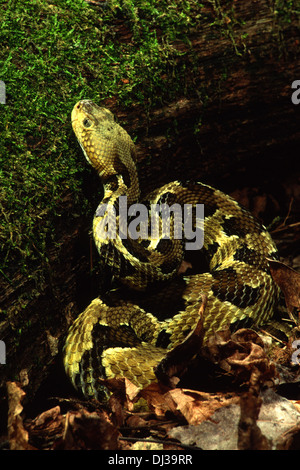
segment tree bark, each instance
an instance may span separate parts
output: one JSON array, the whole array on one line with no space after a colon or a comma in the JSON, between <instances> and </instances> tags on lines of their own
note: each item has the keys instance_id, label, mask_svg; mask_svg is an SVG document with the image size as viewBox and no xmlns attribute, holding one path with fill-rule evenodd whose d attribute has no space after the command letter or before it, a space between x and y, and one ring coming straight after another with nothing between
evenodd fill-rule
<instances>
[{"instance_id":1,"label":"tree bark","mask_svg":"<svg viewBox=\"0 0 300 470\"><path fill-rule=\"evenodd\" d=\"M186 45L177 43L175 47L188 54L179 59L187 63L187 80L193 80L192 67L196 67L203 84L198 91L198 98L181 97L164 108L153 111L149 119L147 136L140 128L145 128L146 115L142 121L136 109L132 114L117 114L129 122L129 132L144 133L138 144L138 158L140 166L140 177L147 189L150 171L155 175L155 186L158 178L163 182L173 179L182 178L183 174L192 179L204 179L217 184L232 171L235 176L246 172L257 175L257 165L263 166L263 172L278 171L282 175L282 165L288 168L297 166L297 151L300 137L299 118L299 106L292 103L292 83L300 78L300 16L291 15L290 22L278 19L269 1L260 0L256 2L247 1L235 2L235 23L229 31L220 26L219 34L210 35L210 23L202 25L201 33L191 37L191 49L195 58L192 65L190 51ZM231 21L226 15L224 6L223 16L218 11L222 22Z\"/></svg>"}]
</instances>

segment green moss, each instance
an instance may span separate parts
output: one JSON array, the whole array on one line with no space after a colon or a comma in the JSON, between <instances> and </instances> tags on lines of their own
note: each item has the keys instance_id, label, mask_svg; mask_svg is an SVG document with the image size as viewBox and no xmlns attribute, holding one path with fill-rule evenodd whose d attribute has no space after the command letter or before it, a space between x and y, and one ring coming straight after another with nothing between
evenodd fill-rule
<instances>
[{"instance_id":1,"label":"green moss","mask_svg":"<svg viewBox=\"0 0 300 470\"><path fill-rule=\"evenodd\" d=\"M171 45L172 41L184 38L201 14L201 4L191 1L132 1L128 0L103 3L103 8L94 8L82 0L49 0L18 1L0 2L1 11L0 36L0 78L6 84L6 104L0 104L0 201L1 223L0 235L1 275L9 280L12 267L26 271L30 262L47 261L47 243L54 239L54 218L62 214L61 202L66 192L71 191L74 195L74 212L82 213L81 171L85 171L84 161L78 162L78 150L70 127L70 111L78 99L89 98L99 103L114 96L116 104L126 107L139 102L147 111L150 107L160 105L174 98L183 85L185 69L177 66L177 58L182 54Z\"/></svg>"},{"instance_id":2,"label":"green moss","mask_svg":"<svg viewBox=\"0 0 300 470\"><path fill-rule=\"evenodd\" d=\"M63 202L66 192L73 194L71 218L76 214L86 213L87 206L82 189L82 172L88 171L75 142L70 123L70 112L78 99L89 98L100 104L112 99L114 105L125 109L137 104L148 114L151 108L161 106L183 95L196 97L205 102L205 86L199 77L199 58L190 47L192 38L201 28L202 20L211 25L209 35L227 34L232 40L233 48L241 54L240 39L238 47L234 28L237 24L232 1L225 2L227 7L221 8L219 0L207 1L204 6L195 0L109 0L96 6L81 0L0 0L0 79L6 84L6 105L0 103L0 260L0 273L6 280L12 278L12 271L23 269L26 273L31 263L47 263L47 245L55 240L55 220L65 213Z\"/></svg>"},{"instance_id":3,"label":"green moss","mask_svg":"<svg viewBox=\"0 0 300 470\"><path fill-rule=\"evenodd\" d=\"M215 13L215 18L211 26L218 26L223 36L227 37L231 42L236 55L241 56L247 51L246 42L248 35L246 32L242 33L241 34L240 29L245 23L244 21L236 17L235 4L231 0L227 1L221 3L220 0L209 0L212 6Z\"/></svg>"},{"instance_id":4,"label":"green moss","mask_svg":"<svg viewBox=\"0 0 300 470\"><path fill-rule=\"evenodd\" d=\"M275 0L273 5L274 13L278 18L281 23L290 23L293 17L298 17L299 19L300 11L300 5L298 0Z\"/></svg>"}]
</instances>

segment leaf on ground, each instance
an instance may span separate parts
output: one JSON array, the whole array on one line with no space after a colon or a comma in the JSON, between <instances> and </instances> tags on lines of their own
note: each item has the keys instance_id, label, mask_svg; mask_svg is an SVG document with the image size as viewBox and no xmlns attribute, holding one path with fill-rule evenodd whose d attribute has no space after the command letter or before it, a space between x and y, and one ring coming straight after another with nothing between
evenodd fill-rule
<instances>
[{"instance_id":1,"label":"leaf on ground","mask_svg":"<svg viewBox=\"0 0 300 470\"><path fill-rule=\"evenodd\" d=\"M246 329L242 329L232 334L228 329L218 333L208 341L208 345L204 349L204 355L227 372L234 374L234 378L241 383L271 385L276 375L276 370L274 365L269 360L264 351L264 343L258 334L252 330ZM184 419L191 424L197 424L211 416L219 407L226 406L233 400L230 396L228 400L221 394L212 394L184 389L165 386L162 382L151 384L147 387L139 392L134 398L141 397L145 399L149 408L159 417L164 416L167 412L171 412L174 416L180 420ZM174 364L171 364L170 370L174 370ZM194 344L191 348L195 354ZM172 361L177 356L177 352L176 355L172 357Z\"/></svg>"},{"instance_id":2,"label":"leaf on ground","mask_svg":"<svg viewBox=\"0 0 300 470\"><path fill-rule=\"evenodd\" d=\"M129 380L123 377L121 378L114 378L101 381L112 393L108 403L111 410L113 414L113 421L115 425L119 426L123 426L126 416L126 410L133 411L140 392L140 388L135 385Z\"/></svg>"},{"instance_id":3,"label":"leaf on ground","mask_svg":"<svg viewBox=\"0 0 300 470\"><path fill-rule=\"evenodd\" d=\"M23 410L22 401L26 395L18 383L14 382L7 382L8 406L8 438L11 451L12 450L33 450L34 448L29 444L28 439L28 433L25 429L23 424L23 420L21 414Z\"/></svg>"},{"instance_id":4,"label":"leaf on ground","mask_svg":"<svg viewBox=\"0 0 300 470\"><path fill-rule=\"evenodd\" d=\"M77 411L72 411L67 413L65 421L65 426L62 439L56 444L55 449L62 450L117 450L119 446L118 440L119 432L115 426L109 420L105 413L95 412L90 412L84 409Z\"/></svg>"},{"instance_id":5,"label":"leaf on ground","mask_svg":"<svg viewBox=\"0 0 300 470\"><path fill-rule=\"evenodd\" d=\"M37 444L43 442L45 446L47 443L56 441L56 440L61 438L64 429L65 421L65 416L61 414L61 410L59 406L56 406L52 408L43 412L34 419L26 423L26 428L29 433L32 442Z\"/></svg>"},{"instance_id":6,"label":"leaf on ground","mask_svg":"<svg viewBox=\"0 0 300 470\"><path fill-rule=\"evenodd\" d=\"M278 441L276 449L279 450L299 450L300 430L300 424L299 424L292 427L286 431L282 433L282 434L278 440Z\"/></svg>"},{"instance_id":7,"label":"leaf on ground","mask_svg":"<svg viewBox=\"0 0 300 470\"><path fill-rule=\"evenodd\" d=\"M128 417L126 421L127 426L131 427L132 428L138 428L145 427L145 428L148 426L149 422L137 414L134 414Z\"/></svg>"},{"instance_id":8,"label":"leaf on ground","mask_svg":"<svg viewBox=\"0 0 300 470\"><path fill-rule=\"evenodd\" d=\"M260 380L266 384L273 381L276 375L276 370L275 365L270 362L264 350L264 342L254 330L243 328L231 334L230 329L225 329L210 337L207 344L202 350L203 356L216 363L225 371L234 374L234 379L241 382L249 382L253 372L259 369L260 375Z\"/></svg>"},{"instance_id":9,"label":"leaf on ground","mask_svg":"<svg viewBox=\"0 0 300 470\"><path fill-rule=\"evenodd\" d=\"M269 259L268 259L270 267L271 274L275 282L279 286L282 291L284 295L287 308L289 314L293 315L294 311L297 311L299 317L300 309L300 273L299 273L285 264L281 262Z\"/></svg>"},{"instance_id":10,"label":"leaf on ground","mask_svg":"<svg viewBox=\"0 0 300 470\"><path fill-rule=\"evenodd\" d=\"M164 445L163 443L155 442L147 442L146 438L144 441L138 441L132 445L131 449L129 450L133 450L144 451L142 450L151 451L161 451L165 450Z\"/></svg>"},{"instance_id":11,"label":"leaf on ground","mask_svg":"<svg viewBox=\"0 0 300 470\"><path fill-rule=\"evenodd\" d=\"M153 411L158 417L164 416L167 411L169 411L169 406L164 400L165 394L170 389L162 384L154 382L140 391L140 396L145 399L148 405L149 409Z\"/></svg>"},{"instance_id":12,"label":"leaf on ground","mask_svg":"<svg viewBox=\"0 0 300 470\"><path fill-rule=\"evenodd\" d=\"M184 389L175 389L169 391L166 395L165 399L168 404L171 411L176 415L182 415L189 424L194 425L198 424L210 418L217 409L224 406L228 406L228 404L238 401L238 396L228 396L228 394L219 393L215 394Z\"/></svg>"},{"instance_id":13,"label":"leaf on ground","mask_svg":"<svg viewBox=\"0 0 300 470\"><path fill-rule=\"evenodd\" d=\"M29 419L24 422L26 429L26 437L30 436L30 441L37 447L21 447L20 444L18 448L31 448L53 450L115 450L119 449L119 438L120 434L118 429L111 421L106 411L102 410L97 407L95 411L89 411L82 402L74 400L69 402L69 406L77 408L69 411L65 414L61 413L60 406L56 406L43 412L33 419ZM91 403L89 406L94 408L95 404Z\"/></svg>"},{"instance_id":14,"label":"leaf on ground","mask_svg":"<svg viewBox=\"0 0 300 470\"><path fill-rule=\"evenodd\" d=\"M170 390L163 390L160 384L155 383L142 390L140 394L145 398L150 409L158 416L164 416L166 412L170 412L180 420L184 420L191 424L197 424L202 421L209 418L215 411L219 407L227 405L237 398L225 397L223 393L213 394L178 388Z\"/></svg>"},{"instance_id":15,"label":"leaf on ground","mask_svg":"<svg viewBox=\"0 0 300 470\"><path fill-rule=\"evenodd\" d=\"M140 388L133 384L131 381L124 377L119 378L103 379L99 379L99 383L103 384L109 391L118 396L123 405L130 404L135 398L139 394Z\"/></svg>"}]
</instances>

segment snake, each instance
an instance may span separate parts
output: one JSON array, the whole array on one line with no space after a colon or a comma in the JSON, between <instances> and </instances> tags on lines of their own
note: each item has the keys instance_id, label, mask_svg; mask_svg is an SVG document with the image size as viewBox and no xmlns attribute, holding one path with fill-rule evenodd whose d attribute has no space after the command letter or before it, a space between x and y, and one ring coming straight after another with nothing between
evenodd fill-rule
<instances>
[{"instance_id":1,"label":"snake","mask_svg":"<svg viewBox=\"0 0 300 470\"><path fill-rule=\"evenodd\" d=\"M82 100L75 104L71 114L72 128L88 163L97 171L103 187L103 197L96 210L93 220L93 236L99 259L109 279L108 287L95 298L70 326L66 337L63 354L64 368L74 387L88 399L107 400L109 393L105 384L109 379L126 378L138 387L143 388L157 380L156 369L169 352L184 342L199 322L199 310L205 297L206 304L203 316L203 345L215 333L227 327L234 331L242 325L260 326L273 317L279 297L279 289L270 275L269 259L278 259L277 249L265 226L234 199L221 191L201 182L172 180L142 197L139 181L136 146L126 130L119 124L111 111L88 100ZM181 208L191 207L193 233L203 233L202 248L188 250L185 234L175 237L175 215L170 213L168 234L163 227L163 207L173 207L174 203ZM121 227L121 207L125 196L128 209L141 204L147 209L149 218L145 236L141 236L142 230L133 236L129 229L128 220L138 225L129 209L127 225ZM162 208L156 212L159 230L151 234L149 219L153 209ZM199 205L204 206L204 218L198 218L195 209ZM116 229L113 236L108 236L110 221Z\"/></svg>"}]
</instances>

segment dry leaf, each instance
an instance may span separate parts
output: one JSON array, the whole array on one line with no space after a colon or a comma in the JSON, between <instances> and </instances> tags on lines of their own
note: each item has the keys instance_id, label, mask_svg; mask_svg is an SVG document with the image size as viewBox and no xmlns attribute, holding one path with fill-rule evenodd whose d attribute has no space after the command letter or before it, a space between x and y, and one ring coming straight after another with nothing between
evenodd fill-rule
<instances>
[{"instance_id":1,"label":"dry leaf","mask_svg":"<svg viewBox=\"0 0 300 470\"><path fill-rule=\"evenodd\" d=\"M204 421L197 425L179 426L174 428L169 431L168 436L177 440L184 445L193 446L203 450L237 450L237 425L240 413L240 409L239 404L233 404L226 407L219 408L212 416L209 420Z\"/></svg>"},{"instance_id":2,"label":"dry leaf","mask_svg":"<svg viewBox=\"0 0 300 470\"><path fill-rule=\"evenodd\" d=\"M50 409L43 412L34 419L28 422L25 422L26 428L29 433L31 442L38 448L52 448L52 443L60 439L61 439L64 428L65 416L61 414L60 406L56 406Z\"/></svg>"},{"instance_id":3,"label":"dry leaf","mask_svg":"<svg viewBox=\"0 0 300 470\"><path fill-rule=\"evenodd\" d=\"M299 450L300 429L300 425L298 424L282 434L277 444L276 450Z\"/></svg>"},{"instance_id":4,"label":"dry leaf","mask_svg":"<svg viewBox=\"0 0 300 470\"><path fill-rule=\"evenodd\" d=\"M165 394L169 389L162 384L158 383L153 383L141 390L140 395L143 398L147 401L150 410L151 410L158 416L164 416L166 412L170 409L165 401Z\"/></svg>"},{"instance_id":5,"label":"dry leaf","mask_svg":"<svg viewBox=\"0 0 300 470\"><path fill-rule=\"evenodd\" d=\"M81 411L72 412L68 412L66 416L64 435L60 444L55 449L72 450L115 450L119 448L118 441L119 433L117 429L108 419L105 413L89 412L83 408Z\"/></svg>"},{"instance_id":6,"label":"dry leaf","mask_svg":"<svg viewBox=\"0 0 300 470\"><path fill-rule=\"evenodd\" d=\"M224 406L226 406L239 398L232 398L227 395L221 393L213 394L191 390L178 388L170 390L163 389L160 384L154 383L141 391L140 395L144 397L147 401L149 408L154 411L157 416L164 416L166 412L170 412L181 420L184 419L191 424L198 424L202 421L205 420L214 413L217 408Z\"/></svg>"},{"instance_id":7,"label":"dry leaf","mask_svg":"<svg viewBox=\"0 0 300 470\"><path fill-rule=\"evenodd\" d=\"M198 392L193 390L177 389L169 391L166 395L166 403L168 403L171 411L178 415L179 412L186 420L190 425L196 425L209 418L210 418L217 409L223 406L227 406L231 403L238 401L237 397L226 398L224 394L221 393L217 394L211 394L203 392Z\"/></svg>"},{"instance_id":8,"label":"dry leaf","mask_svg":"<svg viewBox=\"0 0 300 470\"><path fill-rule=\"evenodd\" d=\"M129 380L126 377L124 381L125 385L125 391L127 399L127 402L134 402L140 391L140 388L135 385Z\"/></svg>"},{"instance_id":9,"label":"dry leaf","mask_svg":"<svg viewBox=\"0 0 300 470\"><path fill-rule=\"evenodd\" d=\"M8 438L11 451L12 450L33 450L34 448L29 444L28 439L28 433L25 429L23 425L23 420L21 414L23 410L22 401L26 395L24 391L21 388L18 383L14 382L7 382L8 404Z\"/></svg>"},{"instance_id":10,"label":"dry leaf","mask_svg":"<svg viewBox=\"0 0 300 470\"><path fill-rule=\"evenodd\" d=\"M293 269L281 262L269 259L268 259L272 276L277 285L279 286L282 291L284 295L287 308L289 314L293 315L294 310L300 311L300 274Z\"/></svg>"},{"instance_id":11,"label":"dry leaf","mask_svg":"<svg viewBox=\"0 0 300 470\"><path fill-rule=\"evenodd\" d=\"M126 416L126 410L133 411L136 403L139 397L140 388L133 384L131 381L124 377L119 378L114 378L101 381L112 393L108 403L113 413L113 421L115 425L119 426L123 426Z\"/></svg>"},{"instance_id":12,"label":"dry leaf","mask_svg":"<svg viewBox=\"0 0 300 470\"><path fill-rule=\"evenodd\" d=\"M259 371L259 377L262 383L268 384L275 378L276 374L275 366L269 360L264 350L264 343L258 334L253 330L243 328L232 334L229 329L225 329L210 337L207 344L202 350L203 356L216 363L225 371L234 374L234 379L240 382L249 382L253 372Z\"/></svg>"},{"instance_id":13,"label":"dry leaf","mask_svg":"<svg viewBox=\"0 0 300 470\"><path fill-rule=\"evenodd\" d=\"M138 415L135 414L131 416L126 420L126 425L132 428L141 427L146 427L148 426L148 422L144 419Z\"/></svg>"}]
</instances>

